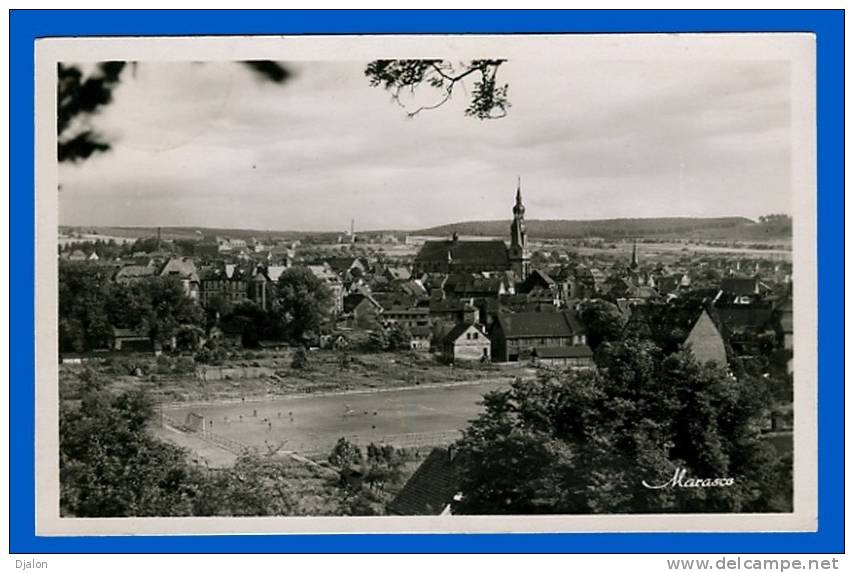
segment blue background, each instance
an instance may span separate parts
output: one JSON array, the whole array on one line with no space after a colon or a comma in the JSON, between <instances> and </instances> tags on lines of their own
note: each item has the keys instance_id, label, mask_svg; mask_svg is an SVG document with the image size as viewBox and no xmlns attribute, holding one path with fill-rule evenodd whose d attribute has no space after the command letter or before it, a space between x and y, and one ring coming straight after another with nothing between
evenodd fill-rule
<instances>
[{"instance_id":1,"label":"blue background","mask_svg":"<svg viewBox=\"0 0 854 573\"><path fill-rule=\"evenodd\" d=\"M844 130L844 10L763 11L759 10L563 11L180 11L13 11L10 16L10 269L10 458L10 550L16 553L126 552L440 552L725 553L826 553L843 551L844 483ZM637 533L381 535L41 537L35 535L34 446L34 47L36 38L69 36L426 33L563 33L664 32L811 32L817 35L818 80L819 414L819 528L817 533Z\"/></svg>"}]
</instances>

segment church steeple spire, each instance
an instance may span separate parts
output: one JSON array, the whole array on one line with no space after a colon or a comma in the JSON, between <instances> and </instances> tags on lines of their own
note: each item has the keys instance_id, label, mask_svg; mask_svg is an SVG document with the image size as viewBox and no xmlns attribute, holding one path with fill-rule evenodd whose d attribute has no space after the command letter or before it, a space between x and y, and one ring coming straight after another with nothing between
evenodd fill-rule
<instances>
[{"instance_id":1,"label":"church steeple spire","mask_svg":"<svg viewBox=\"0 0 854 573\"><path fill-rule=\"evenodd\" d=\"M630 266L631 269L637 269L639 265L638 260L638 254L637 239L634 239L633 242L632 254Z\"/></svg>"},{"instance_id":2,"label":"church steeple spire","mask_svg":"<svg viewBox=\"0 0 854 573\"><path fill-rule=\"evenodd\" d=\"M517 186L515 204L513 208L513 220L511 224L511 243L508 252L510 259L512 268L521 279L525 279L528 275L530 271L530 259L527 247L527 234L524 217L525 211L525 207L522 201L521 190L521 178L517 178Z\"/></svg>"},{"instance_id":3,"label":"church steeple spire","mask_svg":"<svg viewBox=\"0 0 854 573\"><path fill-rule=\"evenodd\" d=\"M519 217L524 215L525 209L524 205L522 201L521 190L521 177L517 177L517 187L515 203L513 210L514 216Z\"/></svg>"}]
</instances>

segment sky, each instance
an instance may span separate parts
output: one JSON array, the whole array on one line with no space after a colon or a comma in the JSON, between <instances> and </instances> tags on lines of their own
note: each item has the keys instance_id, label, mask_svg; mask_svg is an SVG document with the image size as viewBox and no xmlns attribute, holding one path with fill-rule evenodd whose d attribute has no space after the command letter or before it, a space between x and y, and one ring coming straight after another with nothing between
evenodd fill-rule
<instances>
[{"instance_id":1,"label":"sky","mask_svg":"<svg viewBox=\"0 0 854 573\"><path fill-rule=\"evenodd\" d=\"M499 70L499 80L508 84L511 107L506 118L484 121L463 116L468 94L459 90L449 103L411 118L383 89L369 86L364 62L285 62L294 76L282 85L259 80L247 68L231 63L142 63L126 73L110 104L90 122L112 142L112 150L78 164L60 164L60 223L64 225L195 226L281 230L345 230L355 218L356 229L415 229L459 221L509 219L519 176L529 219L584 219L683 216L758 216L769 213L791 213L790 134L790 69L785 61L562 61L545 58L540 61L508 61ZM408 109L439 100L438 94L420 93Z\"/></svg>"}]
</instances>

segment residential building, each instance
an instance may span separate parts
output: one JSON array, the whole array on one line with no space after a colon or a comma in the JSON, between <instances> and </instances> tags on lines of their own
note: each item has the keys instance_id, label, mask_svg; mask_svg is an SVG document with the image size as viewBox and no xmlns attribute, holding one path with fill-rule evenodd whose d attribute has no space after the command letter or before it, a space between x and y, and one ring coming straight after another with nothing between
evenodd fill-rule
<instances>
[{"instance_id":1,"label":"residential building","mask_svg":"<svg viewBox=\"0 0 854 573\"><path fill-rule=\"evenodd\" d=\"M458 463L455 457L455 450L453 446L447 448L435 447L390 503L388 509L390 514L405 516L451 515L451 504L460 495L460 479Z\"/></svg>"},{"instance_id":2,"label":"residential building","mask_svg":"<svg viewBox=\"0 0 854 573\"><path fill-rule=\"evenodd\" d=\"M490 361L491 347L489 338L479 325L463 323L459 323L444 336L442 343L442 353L445 360L451 362L462 360L473 361Z\"/></svg>"},{"instance_id":3,"label":"residential building","mask_svg":"<svg viewBox=\"0 0 854 573\"><path fill-rule=\"evenodd\" d=\"M497 362L513 362L526 359L543 353L544 349L551 348L587 346L586 329L574 310L568 309L555 312L535 312L501 313L493 324L490 333L493 360Z\"/></svg>"}]
</instances>

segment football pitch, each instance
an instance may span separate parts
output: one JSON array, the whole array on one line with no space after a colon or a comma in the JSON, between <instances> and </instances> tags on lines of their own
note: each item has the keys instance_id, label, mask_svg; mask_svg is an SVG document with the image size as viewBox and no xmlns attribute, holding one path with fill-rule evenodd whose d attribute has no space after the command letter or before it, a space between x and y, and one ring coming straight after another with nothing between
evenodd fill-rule
<instances>
[{"instance_id":1,"label":"football pitch","mask_svg":"<svg viewBox=\"0 0 854 573\"><path fill-rule=\"evenodd\" d=\"M495 381L422 388L418 387L379 391L288 397L264 401L253 401L167 407L164 411L174 419L184 422L188 415L202 418L205 430L252 448L275 447L308 455L327 455L339 438L344 437L357 444L366 445L370 442L391 444L398 447L425 446L453 441L467 424L483 410L480 402L484 394L492 390L507 388L509 379Z\"/></svg>"}]
</instances>

